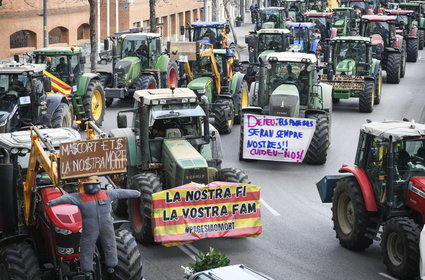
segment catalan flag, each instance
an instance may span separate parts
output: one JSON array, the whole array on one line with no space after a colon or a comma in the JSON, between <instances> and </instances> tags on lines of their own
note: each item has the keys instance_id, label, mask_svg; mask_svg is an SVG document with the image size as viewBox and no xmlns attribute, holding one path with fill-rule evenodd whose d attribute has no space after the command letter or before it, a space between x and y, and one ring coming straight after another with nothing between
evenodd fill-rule
<instances>
[{"instance_id":1,"label":"catalan flag","mask_svg":"<svg viewBox=\"0 0 425 280\"><path fill-rule=\"evenodd\" d=\"M242 237L257 236L262 233L262 225L260 205L260 188L249 184L244 184L224 182L213 182L208 185L204 185L192 183L153 194L153 213L154 237L155 242L160 243L165 246L174 246L200 239L210 238L231 237Z\"/></svg>"},{"instance_id":2,"label":"catalan flag","mask_svg":"<svg viewBox=\"0 0 425 280\"><path fill-rule=\"evenodd\" d=\"M52 88L53 92L50 93L52 93L56 92L60 93L64 95L68 98L71 98L72 92L72 87L61 80L52 74L45 70L44 69L43 74L51 79Z\"/></svg>"}]
</instances>

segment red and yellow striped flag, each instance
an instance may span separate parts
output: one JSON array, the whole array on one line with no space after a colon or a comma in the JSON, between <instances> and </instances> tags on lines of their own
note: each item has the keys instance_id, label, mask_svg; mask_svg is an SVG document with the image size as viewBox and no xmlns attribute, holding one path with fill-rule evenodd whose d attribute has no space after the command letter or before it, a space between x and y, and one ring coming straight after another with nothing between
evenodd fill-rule
<instances>
[{"instance_id":1,"label":"red and yellow striped flag","mask_svg":"<svg viewBox=\"0 0 425 280\"><path fill-rule=\"evenodd\" d=\"M51 79L52 88L52 92L49 93L55 93L55 91L64 95L68 98L71 98L72 92L72 87L61 80L52 74L45 70L44 69L43 74Z\"/></svg>"},{"instance_id":2,"label":"red and yellow striped flag","mask_svg":"<svg viewBox=\"0 0 425 280\"><path fill-rule=\"evenodd\" d=\"M260 206L260 188L249 184L238 184L226 182L213 182L208 185L203 185L192 183L153 194L153 214L154 236L155 242L160 243L165 246L173 246L196 240L209 238L232 237L240 237L257 236L262 233L262 224Z\"/></svg>"}]
</instances>

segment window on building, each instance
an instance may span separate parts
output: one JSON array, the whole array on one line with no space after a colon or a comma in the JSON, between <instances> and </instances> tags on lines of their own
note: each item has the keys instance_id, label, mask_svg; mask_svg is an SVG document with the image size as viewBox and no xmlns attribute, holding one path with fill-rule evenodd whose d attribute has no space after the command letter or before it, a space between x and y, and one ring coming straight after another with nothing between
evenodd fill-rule
<instances>
[{"instance_id":1,"label":"window on building","mask_svg":"<svg viewBox=\"0 0 425 280\"><path fill-rule=\"evenodd\" d=\"M69 32L67 28L63 27L56 27L50 31L49 34L49 44L66 43L70 42L69 41Z\"/></svg>"},{"instance_id":2,"label":"window on building","mask_svg":"<svg viewBox=\"0 0 425 280\"><path fill-rule=\"evenodd\" d=\"M77 30L77 40L88 39L89 39L90 29L90 28L89 24L83 23L85 24L80 25Z\"/></svg>"},{"instance_id":3,"label":"window on building","mask_svg":"<svg viewBox=\"0 0 425 280\"><path fill-rule=\"evenodd\" d=\"M36 33L33 32L28 30L20 30L10 35L10 49L17 48L32 47L36 47Z\"/></svg>"}]
</instances>

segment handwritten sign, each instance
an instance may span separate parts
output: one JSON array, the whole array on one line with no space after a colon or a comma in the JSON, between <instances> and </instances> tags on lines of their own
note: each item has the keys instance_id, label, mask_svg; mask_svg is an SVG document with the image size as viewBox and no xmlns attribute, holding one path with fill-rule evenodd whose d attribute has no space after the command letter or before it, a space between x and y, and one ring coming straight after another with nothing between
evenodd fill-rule
<instances>
[{"instance_id":1,"label":"handwritten sign","mask_svg":"<svg viewBox=\"0 0 425 280\"><path fill-rule=\"evenodd\" d=\"M244 121L243 152L243 158L249 159L294 162L302 162L309 146L315 130L316 122L314 119L300 118L290 118L260 115L244 114Z\"/></svg>"},{"instance_id":2,"label":"handwritten sign","mask_svg":"<svg viewBox=\"0 0 425 280\"><path fill-rule=\"evenodd\" d=\"M192 183L175 188L153 194L153 214L154 236L155 242L160 243L165 246L174 246L186 242L208 238L257 236L262 233L262 226L260 206L260 188L249 184L239 184L224 182L213 182L208 185L204 185Z\"/></svg>"},{"instance_id":3,"label":"handwritten sign","mask_svg":"<svg viewBox=\"0 0 425 280\"><path fill-rule=\"evenodd\" d=\"M126 158L126 141L124 137L112 138L89 140L60 144L60 175L62 179L84 177L92 175L100 175L126 172L127 161Z\"/></svg>"}]
</instances>

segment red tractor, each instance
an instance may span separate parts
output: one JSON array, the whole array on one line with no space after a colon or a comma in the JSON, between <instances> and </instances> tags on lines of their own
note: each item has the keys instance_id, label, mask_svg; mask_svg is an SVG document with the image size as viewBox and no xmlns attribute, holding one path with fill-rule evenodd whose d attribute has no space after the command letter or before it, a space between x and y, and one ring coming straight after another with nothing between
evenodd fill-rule
<instances>
[{"instance_id":1,"label":"red tractor","mask_svg":"<svg viewBox=\"0 0 425 280\"><path fill-rule=\"evenodd\" d=\"M399 84L400 78L404 77L405 73L407 54L407 47L402 35L396 34L396 16L380 15L367 15L361 17L360 30L360 36L372 38L372 48L375 58L381 60L382 67L387 73L387 83Z\"/></svg>"},{"instance_id":2,"label":"red tractor","mask_svg":"<svg viewBox=\"0 0 425 280\"><path fill-rule=\"evenodd\" d=\"M412 10L385 10L385 14L392 15L397 17L396 24L396 33L402 35L406 42L407 50L407 62L416 62L418 57L419 42L418 35L419 35L417 26L413 25L413 21L415 20L415 12Z\"/></svg>"},{"instance_id":3,"label":"red tractor","mask_svg":"<svg viewBox=\"0 0 425 280\"><path fill-rule=\"evenodd\" d=\"M360 132L360 136L354 165L343 164L339 171L341 175L326 176L316 184L323 203L332 202L332 218L337 238L342 246L354 251L367 249L376 240L381 240L382 255L386 266L391 275L401 279L411 279L419 274L419 236L425 220L425 125L406 121L386 121L382 122L371 122L364 124Z\"/></svg>"}]
</instances>

